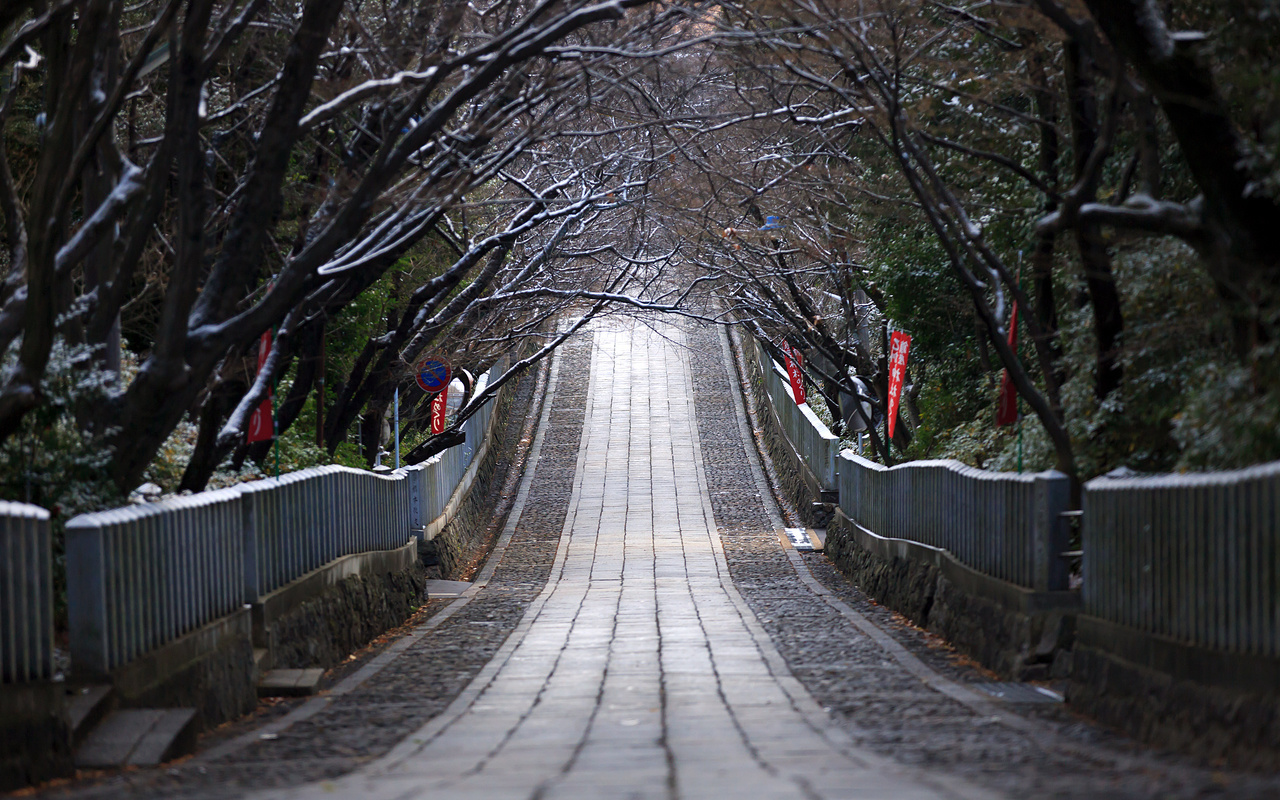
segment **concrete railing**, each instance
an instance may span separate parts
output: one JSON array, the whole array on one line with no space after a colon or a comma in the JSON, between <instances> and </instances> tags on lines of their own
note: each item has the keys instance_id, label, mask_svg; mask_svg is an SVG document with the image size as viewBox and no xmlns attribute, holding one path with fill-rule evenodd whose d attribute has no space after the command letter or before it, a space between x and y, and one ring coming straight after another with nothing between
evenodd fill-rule
<instances>
[{"instance_id":1,"label":"concrete railing","mask_svg":"<svg viewBox=\"0 0 1280 800\"><path fill-rule=\"evenodd\" d=\"M442 452L425 464L386 474L335 466L313 468L226 489L75 517L67 526L68 609L72 657L78 671L103 674L265 596L308 573L344 556L404 547L414 532L442 515L490 431L493 402L487 403L464 424L466 443ZM44 610L15 612L15 619L47 620L53 606L47 594L29 601ZM12 605L5 601L0 617L6 620ZM488 375L480 379L477 391L487 384Z\"/></svg>"},{"instance_id":2,"label":"concrete railing","mask_svg":"<svg viewBox=\"0 0 1280 800\"><path fill-rule=\"evenodd\" d=\"M487 440L494 413L495 402L490 400L461 425L466 438L464 443L441 452L424 462L404 469L410 485L411 519L414 531L425 531L433 521L440 520L445 514L450 500L456 491L468 488L463 485L467 471ZM477 394L486 388L490 379L505 370L505 359L477 380L474 390Z\"/></svg>"},{"instance_id":3,"label":"concrete railing","mask_svg":"<svg viewBox=\"0 0 1280 800\"><path fill-rule=\"evenodd\" d=\"M332 560L357 553L400 548L408 542L411 524L409 482L404 472L384 475L338 466L324 466L238 486L242 508L241 533L244 541L243 600L250 603Z\"/></svg>"},{"instance_id":4,"label":"concrete railing","mask_svg":"<svg viewBox=\"0 0 1280 800\"><path fill-rule=\"evenodd\" d=\"M48 512L36 506L19 503L0 501L0 683L15 683L49 679L53 674L53 650L51 532Z\"/></svg>"},{"instance_id":5,"label":"concrete railing","mask_svg":"<svg viewBox=\"0 0 1280 800\"><path fill-rule=\"evenodd\" d=\"M755 344L765 383L765 388L771 399L786 435L817 479L823 491L836 491L838 482L837 473L837 460L839 452L839 440L815 414L807 404L796 405L786 370L775 362L757 340Z\"/></svg>"},{"instance_id":6,"label":"concrete railing","mask_svg":"<svg viewBox=\"0 0 1280 800\"><path fill-rule=\"evenodd\" d=\"M104 674L198 627L241 608L244 594L244 555L240 490L232 488L79 516L66 525L68 600L71 654L77 671Z\"/></svg>"},{"instance_id":7,"label":"concrete railing","mask_svg":"<svg viewBox=\"0 0 1280 800\"><path fill-rule=\"evenodd\" d=\"M983 573L1031 589L1046 591L1067 589L1068 566L1061 553L1067 549L1068 529L1060 513L1068 509L1069 483L1066 476L1056 472L1023 475L981 471L954 461L921 461L888 468L848 452L839 453L839 441L807 405L795 405L786 370L771 359L759 342L755 342L767 390L788 440L819 481L823 490L838 490L839 505L850 519L877 536L908 540L948 550L960 562Z\"/></svg>"},{"instance_id":8,"label":"concrete railing","mask_svg":"<svg viewBox=\"0 0 1280 800\"><path fill-rule=\"evenodd\" d=\"M1040 592L1067 589L1068 565L1061 555L1067 548L1068 531L1061 514L1069 508L1069 483L1066 475L1053 471L1031 474L985 472L954 461L917 461L888 468L846 451L841 454L839 505L850 519L880 537L905 539L947 550L962 563L982 573Z\"/></svg>"},{"instance_id":9,"label":"concrete railing","mask_svg":"<svg viewBox=\"0 0 1280 800\"><path fill-rule=\"evenodd\" d=\"M1083 605L1087 614L1150 633L1220 651L1280 657L1280 461L1243 470L1193 475L1167 475L1131 478L1098 478L1086 483L1083 497Z\"/></svg>"}]
</instances>

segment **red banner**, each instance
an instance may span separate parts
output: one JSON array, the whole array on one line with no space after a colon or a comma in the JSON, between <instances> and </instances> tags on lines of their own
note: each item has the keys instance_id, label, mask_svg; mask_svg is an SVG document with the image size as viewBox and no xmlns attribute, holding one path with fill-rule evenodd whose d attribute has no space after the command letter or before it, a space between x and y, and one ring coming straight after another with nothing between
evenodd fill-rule
<instances>
[{"instance_id":1,"label":"red banner","mask_svg":"<svg viewBox=\"0 0 1280 800\"><path fill-rule=\"evenodd\" d=\"M442 433L446 427L447 400L448 386L440 391L432 401L431 410L431 432L433 435Z\"/></svg>"},{"instance_id":2,"label":"red banner","mask_svg":"<svg viewBox=\"0 0 1280 800\"><path fill-rule=\"evenodd\" d=\"M1002 375L996 419L997 426L1003 426L1015 424L1018 418L1018 397L1017 392L1011 381L1010 373L1006 367ZM1017 301L1015 300L1012 307L1012 312L1008 330L1008 344L1016 354L1017 331Z\"/></svg>"},{"instance_id":3,"label":"red banner","mask_svg":"<svg viewBox=\"0 0 1280 800\"><path fill-rule=\"evenodd\" d=\"M888 432L889 440L893 437L907 362L911 337L901 331L894 331L891 335L890 339L888 403Z\"/></svg>"},{"instance_id":4,"label":"red banner","mask_svg":"<svg viewBox=\"0 0 1280 800\"><path fill-rule=\"evenodd\" d=\"M793 349L784 339L780 346L784 356L786 369L789 377L794 399L797 405L804 404L807 400L803 379L803 358L800 352Z\"/></svg>"},{"instance_id":5,"label":"red banner","mask_svg":"<svg viewBox=\"0 0 1280 800\"><path fill-rule=\"evenodd\" d=\"M249 423L246 442L250 444L261 441L271 441L274 437L273 404L270 389L268 395L254 412ZM272 346L272 334L270 328L262 333L259 344L257 369L260 373L264 366Z\"/></svg>"}]
</instances>

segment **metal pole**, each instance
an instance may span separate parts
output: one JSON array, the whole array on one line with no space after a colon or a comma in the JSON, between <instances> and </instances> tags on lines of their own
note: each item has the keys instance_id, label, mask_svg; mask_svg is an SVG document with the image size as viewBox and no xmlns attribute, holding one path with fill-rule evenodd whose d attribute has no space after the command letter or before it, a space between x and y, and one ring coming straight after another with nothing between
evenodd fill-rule
<instances>
[{"instance_id":1,"label":"metal pole","mask_svg":"<svg viewBox=\"0 0 1280 800\"><path fill-rule=\"evenodd\" d=\"M394 427L395 469L399 470L401 465L400 456L400 419L399 412L400 408L399 393L398 385L395 390L394 401Z\"/></svg>"},{"instance_id":2,"label":"metal pole","mask_svg":"<svg viewBox=\"0 0 1280 800\"><path fill-rule=\"evenodd\" d=\"M272 405L273 445L275 465L275 478L278 480L280 476L280 448L278 422L278 405L276 395L278 388L278 376L273 379L271 394ZM278 325L273 328L273 347L278 334Z\"/></svg>"},{"instance_id":3,"label":"metal pole","mask_svg":"<svg viewBox=\"0 0 1280 800\"><path fill-rule=\"evenodd\" d=\"M323 321L320 328L320 347L318 375L316 387L316 444L318 448L324 448L324 409L326 400L325 389L326 343L326 331Z\"/></svg>"},{"instance_id":4,"label":"metal pole","mask_svg":"<svg viewBox=\"0 0 1280 800\"><path fill-rule=\"evenodd\" d=\"M1023 471L1023 437L1022 420L1020 416L1017 423L1017 432L1018 436L1017 443L1017 471L1020 475Z\"/></svg>"}]
</instances>

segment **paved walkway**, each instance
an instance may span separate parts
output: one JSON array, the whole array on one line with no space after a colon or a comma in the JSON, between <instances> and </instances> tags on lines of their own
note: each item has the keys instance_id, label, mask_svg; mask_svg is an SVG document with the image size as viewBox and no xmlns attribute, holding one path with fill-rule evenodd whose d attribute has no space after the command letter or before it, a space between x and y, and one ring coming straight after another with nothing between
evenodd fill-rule
<instances>
[{"instance_id":1,"label":"paved walkway","mask_svg":"<svg viewBox=\"0 0 1280 800\"><path fill-rule=\"evenodd\" d=\"M710 507L692 406L692 380L678 329L616 326L597 331L586 417L568 518L548 583L499 653L447 710L380 760L343 779L272 795L282 797L328 796L358 798L903 798L982 797L986 793L887 761L853 746L794 678L731 582Z\"/></svg>"}]
</instances>

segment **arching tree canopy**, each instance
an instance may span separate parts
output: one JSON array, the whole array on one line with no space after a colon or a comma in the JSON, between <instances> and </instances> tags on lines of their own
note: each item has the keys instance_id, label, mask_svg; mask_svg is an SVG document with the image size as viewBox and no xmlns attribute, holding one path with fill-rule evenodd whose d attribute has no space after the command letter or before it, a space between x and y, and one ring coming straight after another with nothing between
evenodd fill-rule
<instances>
[{"instance_id":1,"label":"arching tree canopy","mask_svg":"<svg viewBox=\"0 0 1280 800\"><path fill-rule=\"evenodd\" d=\"M882 458L957 456L981 465L1011 466L1013 438L992 424L999 374L1006 369L1028 417L1027 462L1084 477L1122 464L1142 469L1220 466L1280 457L1280 66L1280 19L1266 0L1192 2L1041 0L996 4L915 0L750 2L355 0L13 0L0 9L0 264L6 276L0 291L0 430L10 496L91 480L127 491L148 477L197 491L220 470L265 458L267 445L243 442L250 414L274 389L278 428L298 459L375 459L391 400L401 389L415 459L455 440L427 436L412 364L435 352L475 375L506 353L520 370L553 347L576 321L613 310L672 311L743 322L768 341L788 340L808 354L808 373L838 429L874 428L866 443ZM890 323L915 337L901 424L892 444L873 432L886 396L885 333ZM1022 340L1011 346L1007 326L1016 300ZM256 346L269 330L273 346L259 371Z\"/></svg>"}]
</instances>

